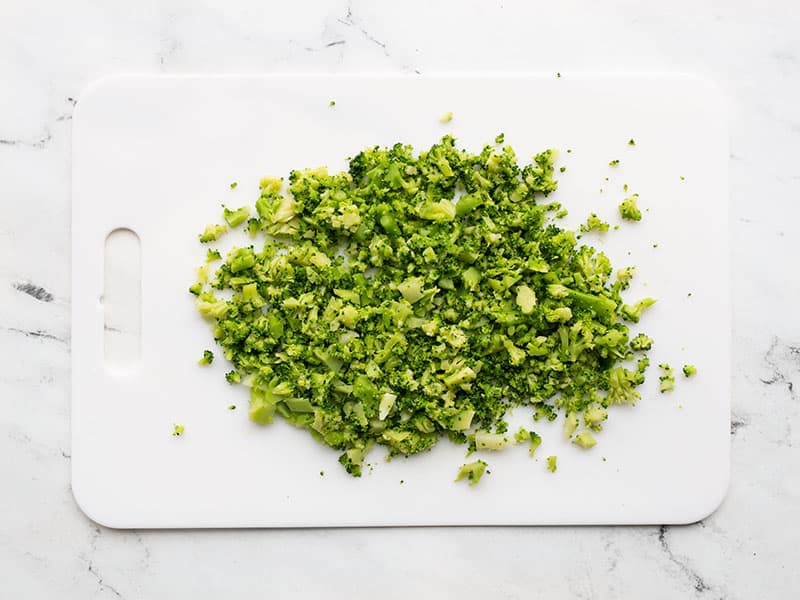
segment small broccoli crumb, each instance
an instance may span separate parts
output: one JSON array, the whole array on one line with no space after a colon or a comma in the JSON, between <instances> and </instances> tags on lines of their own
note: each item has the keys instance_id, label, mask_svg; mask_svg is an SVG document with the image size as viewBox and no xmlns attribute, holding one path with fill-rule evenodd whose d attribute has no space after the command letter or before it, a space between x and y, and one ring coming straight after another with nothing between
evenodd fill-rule
<instances>
[{"instance_id":1,"label":"small broccoli crumb","mask_svg":"<svg viewBox=\"0 0 800 600\"><path fill-rule=\"evenodd\" d=\"M207 263L222 259L219 250L209 248L207 251L206 261Z\"/></svg>"},{"instance_id":2,"label":"small broccoli crumb","mask_svg":"<svg viewBox=\"0 0 800 600\"><path fill-rule=\"evenodd\" d=\"M558 210L555 214L555 218L560 219L565 218L568 214L568 210L563 208Z\"/></svg>"},{"instance_id":3,"label":"small broccoli crumb","mask_svg":"<svg viewBox=\"0 0 800 600\"><path fill-rule=\"evenodd\" d=\"M404 480L400 480L400 485L403 485L404 484Z\"/></svg>"},{"instance_id":4,"label":"small broccoli crumb","mask_svg":"<svg viewBox=\"0 0 800 600\"><path fill-rule=\"evenodd\" d=\"M214 355L212 351L208 350L204 350L202 358L198 362L199 365L210 365L214 359Z\"/></svg>"},{"instance_id":5,"label":"small broccoli crumb","mask_svg":"<svg viewBox=\"0 0 800 600\"><path fill-rule=\"evenodd\" d=\"M623 185L623 191L626 192L628 191L629 187L627 183Z\"/></svg>"},{"instance_id":6,"label":"small broccoli crumb","mask_svg":"<svg viewBox=\"0 0 800 600\"><path fill-rule=\"evenodd\" d=\"M572 149L567 149L566 152L568 153L572 153Z\"/></svg>"},{"instance_id":7,"label":"small broccoli crumb","mask_svg":"<svg viewBox=\"0 0 800 600\"><path fill-rule=\"evenodd\" d=\"M234 210L231 210L223 206L223 217L226 222L231 228L236 227L248 219L250 212L250 207L244 206Z\"/></svg>"},{"instance_id":8,"label":"small broccoli crumb","mask_svg":"<svg viewBox=\"0 0 800 600\"><path fill-rule=\"evenodd\" d=\"M619 206L620 215L623 219L637 221L641 221L642 215L637 205L638 198L638 194L634 194L625 198Z\"/></svg>"},{"instance_id":9,"label":"small broccoli crumb","mask_svg":"<svg viewBox=\"0 0 800 600\"><path fill-rule=\"evenodd\" d=\"M628 141L628 145L633 146L637 145L636 144L635 140L632 138Z\"/></svg>"},{"instance_id":10,"label":"small broccoli crumb","mask_svg":"<svg viewBox=\"0 0 800 600\"><path fill-rule=\"evenodd\" d=\"M566 166L561 166L563 167L559 167L561 168L559 169L561 173L564 173L565 172L567 168Z\"/></svg>"},{"instance_id":11,"label":"small broccoli crumb","mask_svg":"<svg viewBox=\"0 0 800 600\"><path fill-rule=\"evenodd\" d=\"M596 445L596 441L592 434L588 432L582 432L577 434L572 442L586 449L590 448Z\"/></svg>"},{"instance_id":12,"label":"small broccoli crumb","mask_svg":"<svg viewBox=\"0 0 800 600\"><path fill-rule=\"evenodd\" d=\"M231 411L236 409L236 406L234 405L229 405L228 408L228 410L232 410Z\"/></svg>"},{"instance_id":13,"label":"small broccoli crumb","mask_svg":"<svg viewBox=\"0 0 800 600\"><path fill-rule=\"evenodd\" d=\"M444 124L448 123L452 120L454 115L452 111L450 112L444 113L444 114L440 116L439 121Z\"/></svg>"},{"instance_id":14,"label":"small broccoli crumb","mask_svg":"<svg viewBox=\"0 0 800 600\"><path fill-rule=\"evenodd\" d=\"M651 349L653 344L653 340L649 337L642 333L638 333L630 342L630 346L632 350L637 351L646 351Z\"/></svg>"},{"instance_id":15,"label":"small broccoli crumb","mask_svg":"<svg viewBox=\"0 0 800 600\"><path fill-rule=\"evenodd\" d=\"M605 232L609 230L609 224L601 220L596 213L592 212L589 216L586 223L580 226L580 232L589 232L595 230L602 232Z\"/></svg>"},{"instance_id":16,"label":"small broccoli crumb","mask_svg":"<svg viewBox=\"0 0 800 600\"><path fill-rule=\"evenodd\" d=\"M334 107L336 104L335 100L330 100L328 106L330 107Z\"/></svg>"},{"instance_id":17,"label":"small broccoli crumb","mask_svg":"<svg viewBox=\"0 0 800 600\"><path fill-rule=\"evenodd\" d=\"M184 434L185 428L183 425L175 424L173 426L173 436L178 437L182 436Z\"/></svg>"},{"instance_id":18,"label":"small broccoli crumb","mask_svg":"<svg viewBox=\"0 0 800 600\"><path fill-rule=\"evenodd\" d=\"M504 132L503 134L502 132L498 134L495 139L495 143L499 145L504 143Z\"/></svg>"},{"instance_id":19,"label":"small broccoli crumb","mask_svg":"<svg viewBox=\"0 0 800 600\"><path fill-rule=\"evenodd\" d=\"M226 380L231 384L239 383L241 380L241 376L237 371L233 370L226 373L225 376Z\"/></svg>"},{"instance_id":20,"label":"small broccoli crumb","mask_svg":"<svg viewBox=\"0 0 800 600\"><path fill-rule=\"evenodd\" d=\"M681 175L680 178L681 181L685 181L685 177Z\"/></svg>"},{"instance_id":21,"label":"small broccoli crumb","mask_svg":"<svg viewBox=\"0 0 800 600\"><path fill-rule=\"evenodd\" d=\"M324 470L321 470L320 469L319 474L321 477L325 475L325 474Z\"/></svg>"},{"instance_id":22,"label":"small broccoli crumb","mask_svg":"<svg viewBox=\"0 0 800 600\"><path fill-rule=\"evenodd\" d=\"M220 225L210 224L205 229L203 233L199 234L199 239L201 243L205 243L215 241L228 230L225 225Z\"/></svg>"},{"instance_id":23,"label":"small broccoli crumb","mask_svg":"<svg viewBox=\"0 0 800 600\"><path fill-rule=\"evenodd\" d=\"M561 78L561 73L559 72L557 72L556 75L557 78Z\"/></svg>"},{"instance_id":24,"label":"small broccoli crumb","mask_svg":"<svg viewBox=\"0 0 800 600\"><path fill-rule=\"evenodd\" d=\"M604 456L601 457L603 462L606 462L607 460L608 459Z\"/></svg>"},{"instance_id":25,"label":"small broccoli crumb","mask_svg":"<svg viewBox=\"0 0 800 600\"><path fill-rule=\"evenodd\" d=\"M547 457L547 468L551 473L555 473L557 469L557 456L553 455Z\"/></svg>"},{"instance_id":26,"label":"small broccoli crumb","mask_svg":"<svg viewBox=\"0 0 800 600\"><path fill-rule=\"evenodd\" d=\"M697 373L697 368L693 365L684 365L682 369L683 373L686 378L688 378L692 376Z\"/></svg>"},{"instance_id":27,"label":"small broccoli crumb","mask_svg":"<svg viewBox=\"0 0 800 600\"><path fill-rule=\"evenodd\" d=\"M651 246L655 249L657 249L659 246L659 244L657 243L655 243Z\"/></svg>"},{"instance_id":28,"label":"small broccoli crumb","mask_svg":"<svg viewBox=\"0 0 800 600\"><path fill-rule=\"evenodd\" d=\"M486 471L487 463L481 460L479 460L474 462L465 464L460 467L457 477L455 480L456 482L466 478L469 482L470 487L476 485L481 479L485 471Z\"/></svg>"},{"instance_id":29,"label":"small broccoli crumb","mask_svg":"<svg viewBox=\"0 0 800 600\"><path fill-rule=\"evenodd\" d=\"M675 381L674 374L674 370L666 363L660 363L659 368L664 372L659 377L660 384L659 388L661 393L670 392L674 390Z\"/></svg>"},{"instance_id":30,"label":"small broccoli crumb","mask_svg":"<svg viewBox=\"0 0 800 600\"><path fill-rule=\"evenodd\" d=\"M618 159L614 159L609 162L609 166L615 167L619 165L620 164L620 160Z\"/></svg>"},{"instance_id":31,"label":"small broccoli crumb","mask_svg":"<svg viewBox=\"0 0 800 600\"><path fill-rule=\"evenodd\" d=\"M235 182L235 181L230 184L230 189L232 190L237 188L238 186L238 182Z\"/></svg>"},{"instance_id":32,"label":"small broccoli crumb","mask_svg":"<svg viewBox=\"0 0 800 600\"><path fill-rule=\"evenodd\" d=\"M649 298L644 298L638 301L633 305L623 304L620 313L623 319L636 323L638 323L642 312L647 308L656 303L656 299Z\"/></svg>"}]
</instances>

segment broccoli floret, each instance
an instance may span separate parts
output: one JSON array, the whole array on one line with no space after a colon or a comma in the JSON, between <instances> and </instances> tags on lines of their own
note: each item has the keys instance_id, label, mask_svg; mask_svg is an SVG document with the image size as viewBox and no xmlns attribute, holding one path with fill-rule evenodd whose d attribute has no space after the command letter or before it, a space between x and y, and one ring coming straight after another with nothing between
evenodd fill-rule
<instances>
[{"instance_id":1,"label":"broccoli floret","mask_svg":"<svg viewBox=\"0 0 800 600\"><path fill-rule=\"evenodd\" d=\"M620 215L623 219L636 221L640 221L643 215L637 205L638 198L638 194L633 194L633 195L626 197L619 206Z\"/></svg>"},{"instance_id":2,"label":"broccoli floret","mask_svg":"<svg viewBox=\"0 0 800 600\"><path fill-rule=\"evenodd\" d=\"M199 365L209 365L213 362L214 358L213 352L209 350L204 350L202 358L198 362Z\"/></svg>"},{"instance_id":3,"label":"broccoli floret","mask_svg":"<svg viewBox=\"0 0 800 600\"><path fill-rule=\"evenodd\" d=\"M621 308L621 315L624 319L635 323L639 322L642 311L656 303L656 300L652 298L643 298L635 303L634 305L623 304Z\"/></svg>"},{"instance_id":4,"label":"broccoli floret","mask_svg":"<svg viewBox=\"0 0 800 600\"><path fill-rule=\"evenodd\" d=\"M504 133L501 133L497 135L495 139L495 143L499 145L504 143Z\"/></svg>"},{"instance_id":5,"label":"broccoli floret","mask_svg":"<svg viewBox=\"0 0 800 600\"><path fill-rule=\"evenodd\" d=\"M659 387L661 393L670 392L674 390L675 381L674 370L666 363L660 363L659 368L664 372L659 377L660 384Z\"/></svg>"},{"instance_id":6,"label":"broccoli floret","mask_svg":"<svg viewBox=\"0 0 800 600\"><path fill-rule=\"evenodd\" d=\"M455 481L457 482L466 478L470 486L478 484L486 470L487 463L481 460L478 460L474 462L462 465L459 470Z\"/></svg>"},{"instance_id":7,"label":"broccoli floret","mask_svg":"<svg viewBox=\"0 0 800 600\"><path fill-rule=\"evenodd\" d=\"M642 333L639 333L631 340L630 345L631 349L635 351L646 351L651 349L653 344L653 340L649 337Z\"/></svg>"},{"instance_id":8,"label":"broccoli floret","mask_svg":"<svg viewBox=\"0 0 800 600\"><path fill-rule=\"evenodd\" d=\"M551 473L555 473L557 469L557 456L553 455L547 457L547 468Z\"/></svg>"},{"instance_id":9,"label":"broccoli floret","mask_svg":"<svg viewBox=\"0 0 800 600\"><path fill-rule=\"evenodd\" d=\"M609 230L609 224L601 220L596 213L592 212L589 216L586 223L580 226L580 232L589 232L595 230L602 232L605 232Z\"/></svg>"},{"instance_id":10,"label":"broccoli floret","mask_svg":"<svg viewBox=\"0 0 800 600\"><path fill-rule=\"evenodd\" d=\"M693 365L684 365L682 369L683 373L686 378L688 378L692 376L697 373L697 368Z\"/></svg>"},{"instance_id":11,"label":"broccoli floret","mask_svg":"<svg viewBox=\"0 0 800 600\"><path fill-rule=\"evenodd\" d=\"M220 253L218 250L209 248L207 251L207 255L206 260L207 263L223 259Z\"/></svg>"},{"instance_id":12,"label":"broccoli floret","mask_svg":"<svg viewBox=\"0 0 800 600\"><path fill-rule=\"evenodd\" d=\"M227 231L227 227L224 225L217 225L211 224L206 227L203 233L199 234L199 239L201 243L207 243L216 240Z\"/></svg>"},{"instance_id":13,"label":"broccoli floret","mask_svg":"<svg viewBox=\"0 0 800 600\"><path fill-rule=\"evenodd\" d=\"M250 214L250 210L248 206L244 206L234 210L231 210L226 207L223 207L223 217L226 222L231 228L236 227L248 219Z\"/></svg>"}]
</instances>

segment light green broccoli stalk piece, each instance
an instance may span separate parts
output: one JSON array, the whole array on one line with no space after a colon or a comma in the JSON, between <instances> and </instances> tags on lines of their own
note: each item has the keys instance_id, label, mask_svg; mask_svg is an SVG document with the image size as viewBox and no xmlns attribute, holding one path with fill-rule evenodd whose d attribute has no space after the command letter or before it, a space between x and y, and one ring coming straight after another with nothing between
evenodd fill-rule
<instances>
[{"instance_id":1,"label":"light green broccoli stalk piece","mask_svg":"<svg viewBox=\"0 0 800 600\"><path fill-rule=\"evenodd\" d=\"M480 459L474 462L465 464L460 467L458 474L455 480L457 482L466 478L470 486L478 484L486 470L488 464Z\"/></svg>"},{"instance_id":2,"label":"light green broccoli stalk piece","mask_svg":"<svg viewBox=\"0 0 800 600\"><path fill-rule=\"evenodd\" d=\"M625 198L619 206L620 215L623 219L636 221L640 221L643 215L637 205L638 198L638 194L634 194L626 198Z\"/></svg>"},{"instance_id":3,"label":"light green broccoli stalk piece","mask_svg":"<svg viewBox=\"0 0 800 600\"><path fill-rule=\"evenodd\" d=\"M582 447L586 449L590 448L596 445L596 441L592 434L588 432L582 432L574 437L573 443Z\"/></svg>"},{"instance_id":4,"label":"light green broccoli stalk piece","mask_svg":"<svg viewBox=\"0 0 800 600\"><path fill-rule=\"evenodd\" d=\"M630 346L632 350L637 351L646 351L651 349L654 342L651 338L646 335L642 333L638 333L630 342Z\"/></svg>"},{"instance_id":5,"label":"light green broccoli stalk piece","mask_svg":"<svg viewBox=\"0 0 800 600\"><path fill-rule=\"evenodd\" d=\"M674 370L666 363L662 363L658 366L664 372L659 377L660 384L659 388L661 393L670 392L674 390L675 383Z\"/></svg>"},{"instance_id":6,"label":"light green broccoli stalk piece","mask_svg":"<svg viewBox=\"0 0 800 600\"><path fill-rule=\"evenodd\" d=\"M555 473L557 469L557 456L553 455L547 457L547 468L551 473Z\"/></svg>"},{"instance_id":7,"label":"light green broccoli stalk piece","mask_svg":"<svg viewBox=\"0 0 800 600\"><path fill-rule=\"evenodd\" d=\"M238 226L249 218L250 214L250 210L248 206L244 206L234 210L231 210L223 206L223 218L231 228Z\"/></svg>"},{"instance_id":8,"label":"light green broccoli stalk piece","mask_svg":"<svg viewBox=\"0 0 800 600\"><path fill-rule=\"evenodd\" d=\"M223 225L209 224L205 229L203 233L199 234L199 239L201 243L207 243L213 241L215 241L227 231L227 226Z\"/></svg>"},{"instance_id":9,"label":"light green broccoli stalk piece","mask_svg":"<svg viewBox=\"0 0 800 600\"><path fill-rule=\"evenodd\" d=\"M609 229L609 224L601 220L596 213L592 212L587 219L587 223L580 225L580 232L589 232L595 230L602 232L607 232Z\"/></svg>"},{"instance_id":10,"label":"light green broccoli stalk piece","mask_svg":"<svg viewBox=\"0 0 800 600\"><path fill-rule=\"evenodd\" d=\"M214 355L212 351L208 350L204 350L202 358L198 362L199 365L210 365L214 359Z\"/></svg>"},{"instance_id":11,"label":"light green broccoli stalk piece","mask_svg":"<svg viewBox=\"0 0 800 600\"><path fill-rule=\"evenodd\" d=\"M501 450L510 444L510 438L504 434L483 432L480 431L475 434L475 446L477 450Z\"/></svg>"},{"instance_id":12,"label":"light green broccoli stalk piece","mask_svg":"<svg viewBox=\"0 0 800 600\"><path fill-rule=\"evenodd\" d=\"M623 304L620 313L623 319L636 323L638 323L641 316L642 311L656 303L656 299L649 298L644 298L638 301L633 305Z\"/></svg>"},{"instance_id":13,"label":"light green broccoli stalk piece","mask_svg":"<svg viewBox=\"0 0 800 600\"><path fill-rule=\"evenodd\" d=\"M454 113L451 111L443 114L439 117L439 121L444 124L448 123L453 120Z\"/></svg>"},{"instance_id":14,"label":"light green broccoli stalk piece","mask_svg":"<svg viewBox=\"0 0 800 600\"><path fill-rule=\"evenodd\" d=\"M692 376L697 373L697 368L693 365L684 365L682 369L683 372L685 377L688 378Z\"/></svg>"}]
</instances>

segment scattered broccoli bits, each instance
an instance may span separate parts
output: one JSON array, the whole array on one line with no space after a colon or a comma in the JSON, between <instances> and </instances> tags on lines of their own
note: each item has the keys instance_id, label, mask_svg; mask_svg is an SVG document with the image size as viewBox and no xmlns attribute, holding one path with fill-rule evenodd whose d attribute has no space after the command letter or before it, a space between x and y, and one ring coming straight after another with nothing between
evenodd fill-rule
<instances>
[{"instance_id":1,"label":"scattered broccoli bits","mask_svg":"<svg viewBox=\"0 0 800 600\"><path fill-rule=\"evenodd\" d=\"M612 405L636 403L649 360L644 356L633 366L634 351L647 352L648 344L632 341L626 320L636 322L651 298L629 305L621 297L634 271L631 267L615 272L607 255L577 241L576 232L557 227L552 218L567 211L547 196L557 189L553 149L540 152L528 163L520 162L511 146L486 145L478 154L461 148L450 135L418 153L409 145L367 148L350 159L347 172L329 173L325 167L290 171L287 188L281 178L263 178L254 211L238 209L226 221L240 225L253 212L243 231L254 237L250 245L232 249L213 273L205 272L192 287L198 311L211 322L213 335L231 366L225 380L250 389L249 419L265 426L278 416L341 453L339 461L352 476L360 476L365 459L374 446L384 446L391 456L424 453L445 437L474 451L497 451L528 440L532 456L542 437L526 430L510 435L504 416L514 407L531 407L536 421L564 415L568 439L585 448L593 446ZM486 465L480 461L463 466L458 475L476 482ZM212 240L227 229L224 224L208 228ZM555 456L548 458L548 467L555 471Z\"/></svg>"},{"instance_id":2,"label":"scattered broccoli bits","mask_svg":"<svg viewBox=\"0 0 800 600\"><path fill-rule=\"evenodd\" d=\"M439 117L439 121L444 124L445 123L449 123L453 118L454 114L452 111L443 114Z\"/></svg>"},{"instance_id":3,"label":"scattered broccoli bits","mask_svg":"<svg viewBox=\"0 0 800 600\"><path fill-rule=\"evenodd\" d=\"M547 468L551 473L555 473L557 469L557 456L553 455L547 457Z\"/></svg>"},{"instance_id":4,"label":"scattered broccoli bits","mask_svg":"<svg viewBox=\"0 0 800 600\"><path fill-rule=\"evenodd\" d=\"M209 365L213 362L214 358L213 352L209 350L204 350L202 358L198 362L199 365Z\"/></svg>"},{"instance_id":5,"label":"scattered broccoli bits","mask_svg":"<svg viewBox=\"0 0 800 600\"><path fill-rule=\"evenodd\" d=\"M620 164L620 160L618 159L614 159L609 162L609 166L615 167L619 165Z\"/></svg>"},{"instance_id":6,"label":"scattered broccoli bits","mask_svg":"<svg viewBox=\"0 0 800 600\"><path fill-rule=\"evenodd\" d=\"M674 390L675 383L674 370L666 363L661 363L659 366L663 373L659 377L660 384L659 389L661 393L670 392Z\"/></svg>"},{"instance_id":7,"label":"scattered broccoli bits","mask_svg":"<svg viewBox=\"0 0 800 600\"><path fill-rule=\"evenodd\" d=\"M619 206L619 212L621 217L627 220L640 221L643 215L637 205L638 198L638 194L633 194L633 195L626 197Z\"/></svg>"},{"instance_id":8,"label":"scattered broccoli bits","mask_svg":"<svg viewBox=\"0 0 800 600\"><path fill-rule=\"evenodd\" d=\"M487 463L481 460L478 460L474 462L465 464L460 467L458 474L455 480L457 482L463 479L467 479L470 486L474 486L480 481L486 470Z\"/></svg>"},{"instance_id":9,"label":"scattered broccoli bits","mask_svg":"<svg viewBox=\"0 0 800 600\"><path fill-rule=\"evenodd\" d=\"M692 376L697 373L697 368L693 365L684 365L682 369L683 373L686 378L688 378Z\"/></svg>"},{"instance_id":10,"label":"scattered broccoli bits","mask_svg":"<svg viewBox=\"0 0 800 600\"><path fill-rule=\"evenodd\" d=\"M175 424L173 426L173 436L178 437L182 436L184 434L185 428L183 425Z\"/></svg>"}]
</instances>

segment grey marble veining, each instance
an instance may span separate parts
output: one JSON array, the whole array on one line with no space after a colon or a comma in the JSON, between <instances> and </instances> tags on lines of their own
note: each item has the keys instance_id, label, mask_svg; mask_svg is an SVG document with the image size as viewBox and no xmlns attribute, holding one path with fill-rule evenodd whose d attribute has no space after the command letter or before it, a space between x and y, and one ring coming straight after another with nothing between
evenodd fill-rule
<instances>
[{"instance_id":1,"label":"grey marble veining","mask_svg":"<svg viewBox=\"0 0 800 600\"><path fill-rule=\"evenodd\" d=\"M800 390L800 319L796 310L800 296L794 235L800 215L800 12L795 1L768 0L757 5L742 0L645 4L633 1L544 3L489 1L388 3L360 0L297 3L249 2L189 4L176 0L105 6L78 2L0 3L0 269L0 481L0 573L10 598L93 598L344 597L588 598L793 598L797 596L800 522ZM342 72L355 71L433 73L452 70L493 72L662 71L703 72L716 80L729 97L731 120L731 201L733 326L732 483L723 507L702 522L687 527L470 528L232 531L118 531L97 527L76 508L69 485L70 120L77 97L90 80L115 72L181 73Z\"/></svg>"}]
</instances>

